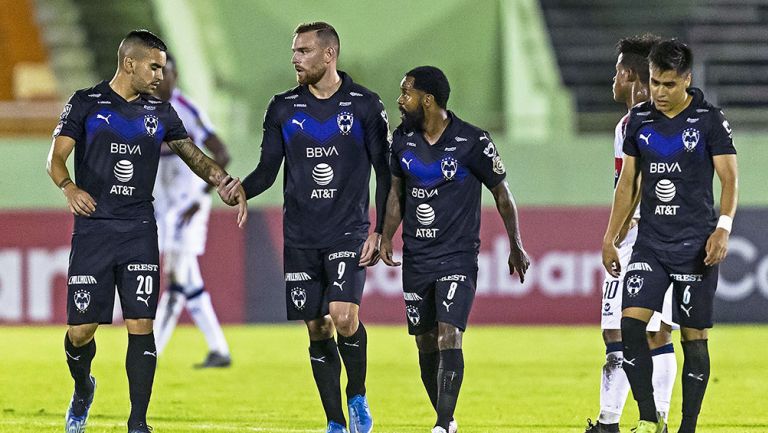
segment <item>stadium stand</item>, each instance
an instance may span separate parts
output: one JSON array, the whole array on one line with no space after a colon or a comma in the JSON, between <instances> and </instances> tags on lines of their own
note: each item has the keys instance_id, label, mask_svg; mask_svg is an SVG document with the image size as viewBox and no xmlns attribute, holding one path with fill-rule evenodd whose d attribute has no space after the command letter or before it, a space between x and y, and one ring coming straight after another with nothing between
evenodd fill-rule
<instances>
[{"instance_id":1,"label":"stadium stand","mask_svg":"<svg viewBox=\"0 0 768 433\"><path fill-rule=\"evenodd\" d=\"M656 0L644 2L618 2L606 0L583 2L572 0L540 0L565 85L573 92L578 110L577 123L581 131L604 130L610 127L622 109L608 97L606 84L610 79L615 60L612 47L620 37L651 31L664 37L678 37L691 45L697 55L694 76L695 85L704 88L713 102L727 108L731 123L741 128L765 130L766 126L764 121L768 108L768 51L765 44L768 39L768 4L758 0L736 1L732 0L680 1L673 3Z\"/></svg>"}]
</instances>

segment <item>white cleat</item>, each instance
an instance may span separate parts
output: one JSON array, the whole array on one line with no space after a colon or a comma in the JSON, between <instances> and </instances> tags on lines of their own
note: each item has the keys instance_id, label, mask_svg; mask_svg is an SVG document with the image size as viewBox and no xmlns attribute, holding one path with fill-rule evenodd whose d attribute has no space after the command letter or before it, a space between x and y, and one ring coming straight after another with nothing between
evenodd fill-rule
<instances>
[{"instance_id":1,"label":"white cleat","mask_svg":"<svg viewBox=\"0 0 768 433\"><path fill-rule=\"evenodd\" d=\"M431 431L431 433L447 433L445 429L439 426L435 426Z\"/></svg>"},{"instance_id":2,"label":"white cleat","mask_svg":"<svg viewBox=\"0 0 768 433\"><path fill-rule=\"evenodd\" d=\"M458 431L458 425L456 421L454 420L452 420L449 425L448 433L457 433Z\"/></svg>"}]
</instances>

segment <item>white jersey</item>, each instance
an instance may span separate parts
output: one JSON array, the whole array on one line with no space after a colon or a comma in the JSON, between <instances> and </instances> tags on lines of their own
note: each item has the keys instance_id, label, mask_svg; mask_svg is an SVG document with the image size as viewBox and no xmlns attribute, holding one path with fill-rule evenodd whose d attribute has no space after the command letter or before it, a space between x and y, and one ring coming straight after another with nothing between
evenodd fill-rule
<instances>
[{"instance_id":1,"label":"white jersey","mask_svg":"<svg viewBox=\"0 0 768 433\"><path fill-rule=\"evenodd\" d=\"M197 254L202 254L205 242L208 218L211 202L210 194L206 191L207 183L201 179L188 167L184 161L163 144L154 192L155 204L155 213L158 225L161 250L190 250ZM204 149L204 143L215 131L206 114L196 105L181 94L178 89L174 89L169 101L183 123L188 135L199 148ZM189 223L183 226L178 224L179 218L193 203L199 203L200 209Z\"/></svg>"},{"instance_id":2,"label":"white jersey","mask_svg":"<svg viewBox=\"0 0 768 433\"><path fill-rule=\"evenodd\" d=\"M616 187L621 171L623 164L623 142L624 144L626 125L629 118L629 112L624 116L623 116L617 124L615 129L614 146L614 161L615 165L614 178L614 188ZM639 204L635 211L633 217L635 219L639 219L640 215Z\"/></svg>"}]
</instances>

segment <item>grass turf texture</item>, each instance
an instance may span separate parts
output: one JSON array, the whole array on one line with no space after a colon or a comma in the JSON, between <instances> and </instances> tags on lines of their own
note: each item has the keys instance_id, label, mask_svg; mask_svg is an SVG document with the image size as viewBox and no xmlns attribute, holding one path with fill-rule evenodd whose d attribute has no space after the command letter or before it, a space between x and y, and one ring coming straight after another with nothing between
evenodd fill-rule
<instances>
[{"instance_id":1,"label":"grass turf texture","mask_svg":"<svg viewBox=\"0 0 768 433\"><path fill-rule=\"evenodd\" d=\"M202 335L192 327L180 326L159 362L148 420L157 433L196 432L324 432L325 420L308 361L306 330L300 325L227 327L225 331L232 348L234 365L228 370L192 370L191 365L202 360L206 351ZM599 374L605 355L598 327L475 327L471 327L464 340L466 371L456 416L462 433L498 432L532 433L583 432L587 417L595 418L598 411ZM0 432L60 432L73 387L62 350L64 327L0 327L0 345L3 351L0 376ZM710 343L712 374L698 429L707 433L755 433L768 431L764 391L768 386L765 361L768 357L768 327L722 325L714 329ZM415 345L403 327L372 326L367 326L369 337L368 395L375 421L374 432L429 433L435 417L420 381ZM125 432L129 406L124 362L127 339L124 327L104 326L97 333L97 353L92 369L99 383L87 432ZM681 389L679 377L673 395L669 430L675 432L680 419ZM637 418L636 406L630 396L621 427L627 433ZM678 373L682 371L682 351L677 341Z\"/></svg>"}]
</instances>

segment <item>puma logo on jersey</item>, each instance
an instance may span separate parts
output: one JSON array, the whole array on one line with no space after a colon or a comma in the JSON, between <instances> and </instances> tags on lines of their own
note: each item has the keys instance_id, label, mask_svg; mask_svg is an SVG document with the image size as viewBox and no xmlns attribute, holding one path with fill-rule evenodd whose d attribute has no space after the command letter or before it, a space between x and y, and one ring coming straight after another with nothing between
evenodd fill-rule
<instances>
[{"instance_id":1,"label":"puma logo on jersey","mask_svg":"<svg viewBox=\"0 0 768 433\"><path fill-rule=\"evenodd\" d=\"M151 356L157 358L157 354L155 350L155 352L144 351L143 355L147 356Z\"/></svg>"},{"instance_id":2,"label":"puma logo on jersey","mask_svg":"<svg viewBox=\"0 0 768 433\"><path fill-rule=\"evenodd\" d=\"M450 307L452 306L453 302L448 303L445 301L441 302L446 309L446 312L450 312Z\"/></svg>"},{"instance_id":3,"label":"puma logo on jersey","mask_svg":"<svg viewBox=\"0 0 768 433\"><path fill-rule=\"evenodd\" d=\"M680 305L681 310L683 310L687 316L688 317L690 318L690 311L692 310L693 306L691 306L686 309L686 307L682 305Z\"/></svg>"},{"instance_id":4,"label":"puma logo on jersey","mask_svg":"<svg viewBox=\"0 0 768 433\"><path fill-rule=\"evenodd\" d=\"M345 282L346 281L341 281L340 283L336 281L334 283L333 281L333 286L335 286L339 287L340 291L343 291L343 285Z\"/></svg>"},{"instance_id":5,"label":"puma logo on jersey","mask_svg":"<svg viewBox=\"0 0 768 433\"><path fill-rule=\"evenodd\" d=\"M406 160L403 156L402 161L406 166L408 169L409 171L410 169L410 164L413 160L414 159Z\"/></svg>"},{"instance_id":6,"label":"puma logo on jersey","mask_svg":"<svg viewBox=\"0 0 768 433\"><path fill-rule=\"evenodd\" d=\"M300 122L298 120L294 119L292 119L292 124L295 124L299 126L302 130L304 129L303 124L306 120L307 119L305 119Z\"/></svg>"},{"instance_id":7,"label":"puma logo on jersey","mask_svg":"<svg viewBox=\"0 0 768 433\"><path fill-rule=\"evenodd\" d=\"M96 117L97 119L101 119L105 121L108 124L110 124L109 119L111 116L111 114L106 116L106 117L100 114L97 114Z\"/></svg>"},{"instance_id":8,"label":"puma logo on jersey","mask_svg":"<svg viewBox=\"0 0 768 433\"><path fill-rule=\"evenodd\" d=\"M635 362L636 358L634 358L630 360L624 359L623 364L627 364L633 367L635 367Z\"/></svg>"},{"instance_id":9,"label":"puma logo on jersey","mask_svg":"<svg viewBox=\"0 0 768 433\"><path fill-rule=\"evenodd\" d=\"M646 134L648 135L639 134L639 138L645 141L646 145L649 145L649 139L651 135L651 133Z\"/></svg>"}]
</instances>

